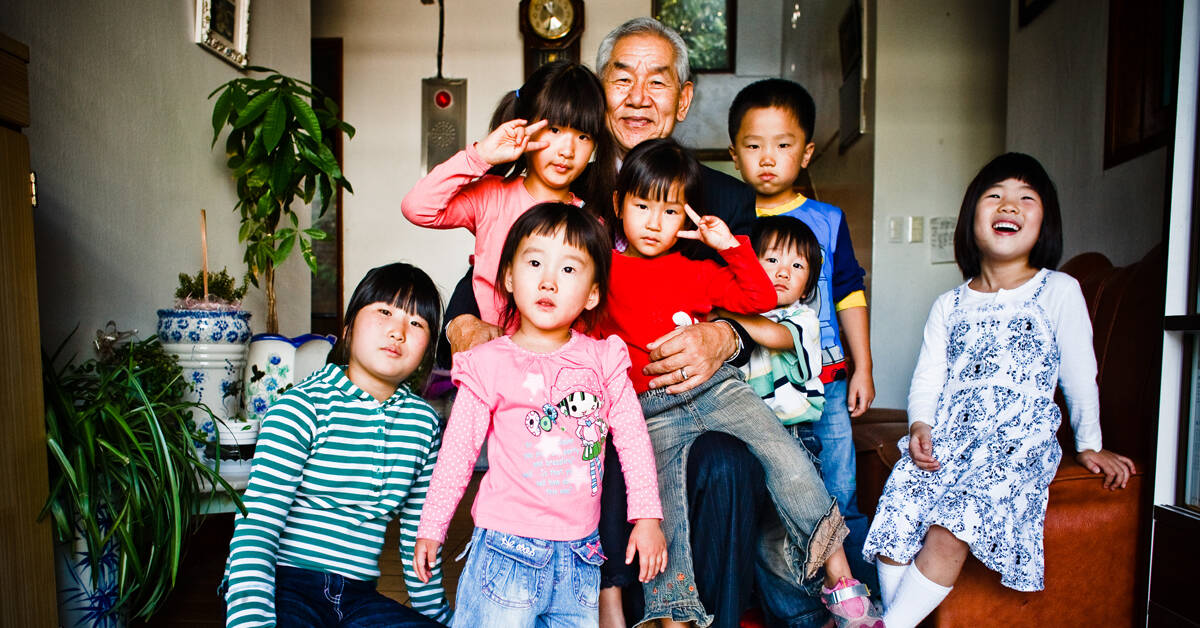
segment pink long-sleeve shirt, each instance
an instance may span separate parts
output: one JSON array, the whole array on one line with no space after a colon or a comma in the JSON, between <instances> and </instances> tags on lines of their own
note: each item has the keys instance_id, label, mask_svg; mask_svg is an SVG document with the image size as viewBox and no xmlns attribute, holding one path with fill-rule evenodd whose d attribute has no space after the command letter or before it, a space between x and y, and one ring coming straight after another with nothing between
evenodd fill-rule
<instances>
[{"instance_id":1,"label":"pink long-sleeve shirt","mask_svg":"<svg viewBox=\"0 0 1200 628\"><path fill-rule=\"evenodd\" d=\"M418 182L402 201L401 209L405 217L415 225L437 229L466 228L476 236L472 282L473 292L483 321L499 325L499 315L505 304L499 297L494 284L504 242L509 230L518 217L538 202L524 186L524 175L508 179L484 173L491 167L471 145L436 167ZM581 207L582 201L573 196L571 203Z\"/></svg>"},{"instance_id":2,"label":"pink long-sleeve shirt","mask_svg":"<svg viewBox=\"0 0 1200 628\"><path fill-rule=\"evenodd\" d=\"M459 386L416 535L442 543L451 518L467 486L482 443L487 439L489 468L483 478L472 509L475 526L527 537L558 541L582 539L598 528L605 438L612 438L626 478L629 520L662 518L654 455L641 409L627 372L631 362L625 344L615 336L600 341L572 331L571 340L553 353L539 354L520 348L508 335L455 355L451 378Z\"/></svg>"}]
</instances>

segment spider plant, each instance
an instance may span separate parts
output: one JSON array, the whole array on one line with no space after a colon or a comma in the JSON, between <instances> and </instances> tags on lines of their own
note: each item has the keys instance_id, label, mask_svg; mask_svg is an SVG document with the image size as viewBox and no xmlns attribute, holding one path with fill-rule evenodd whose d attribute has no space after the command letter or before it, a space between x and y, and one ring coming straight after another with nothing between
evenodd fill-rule
<instances>
[{"instance_id":1,"label":"spider plant","mask_svg":"<svg viewBox=\"0 0 1200 628\"><path fill-rule=\"evenodd\" d=\"M71 361L56 371L54 364L62 345L53 357L44 356L45 413L51 484L49 497L39 518L51 517L56 540L69 543L78 538L85 539L94 586L101 579L101 558L107 549L115 549L117 599L112 612L135 618L149 618L161 605L174 586L187 538L198 522L197 513L211 487L218 486L237 497L227 482L195 456L190 433L190 411L202 405L182 400L188 386L174 357L164 352L156 337L115 346L97 343L100 355L75 366Z\"/></svg>"}]
</instances>

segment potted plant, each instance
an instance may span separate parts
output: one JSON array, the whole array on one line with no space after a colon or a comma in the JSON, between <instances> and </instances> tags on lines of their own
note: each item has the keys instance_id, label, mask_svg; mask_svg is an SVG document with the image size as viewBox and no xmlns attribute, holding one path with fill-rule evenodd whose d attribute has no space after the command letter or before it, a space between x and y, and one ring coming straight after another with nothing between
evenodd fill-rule
<instances>
[{"instance_id":1,"label":"potted plant","mask_svg":"<svg viewBox=\"0 0 1200 628\"><path fill-rule=\"evenodd\" d=\"M186 399L201 404L212 412L194 410L192 432L196 447L200 450L216 438L218 426L228 429L236 426L245 432L250 427L244 419L239 420L241 382L246 358L246 345L250 337L249 313L239 307L247 286L238 287L236 281L226 270L210 275L205 268L193 276L181 272L174 308L159 309L157 335L165 351L177 357L186 382L190 385Z\"/></svg>"},{"instance_id":2,"label":"potted plant","mask_svg":"<svg viewBox=\"0 0 1200 628\"><path fill-rule=\"evenodd\" d=\"M44 358L45 417L50 468L50 492L40 517L50 517L60 552L56 560L59 577L60 620L64 626L113 626L125 617L146 618L156 612L174 585L185 543L208 492L216 485L231 493L239 509L245 510L227 482L194 454L190 424L191 412L203 406L184 399L188 388L175 358L164 351L157 337L130 341L110 323L108 330L98 333L97 356L77 365L70 361L59 369L54 366L58 354Z\"/></svg>"},{"instance_id":3,"label":"potted plant","mask_svg":"<svg viewBox=\"0 0 1200 628\"><path fill-rule=\"evenodd\" d=\"M312 251L312 242L328 236L318 228L302 229L292 203L298 198L306 205L319 197L318 218L324 215L339 185L352 193L351 183L346 180L332 150L334 138L341 133L353 138L355 128L339 119L336 104L329 98L319 97L311 83L288 77L268 68L251 67L246 70L269 74L264 78L242 77L229 81L210 93L209 99L218 94L212 113L213 147L224 128L230 129L225 143L227 162L236 183L238 201L235 208L240 218L239 241L245 243L245 259L251 283L257 287L261 277L267 303L267 333L279 334L276 306L275 271L298 247L310 269L316 273L318 263Z\"/></svg>"}]
</instances>

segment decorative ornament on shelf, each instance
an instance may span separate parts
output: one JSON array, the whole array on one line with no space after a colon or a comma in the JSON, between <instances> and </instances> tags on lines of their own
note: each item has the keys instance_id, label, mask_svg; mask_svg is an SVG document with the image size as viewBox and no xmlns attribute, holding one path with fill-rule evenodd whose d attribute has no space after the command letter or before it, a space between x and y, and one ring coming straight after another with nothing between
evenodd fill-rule
<instances>
[{"instance_id":1,"label":"decorative ornament on shelf","mask_svg":"<svg viewBox=\"0 0 1200 628\"><path fill-rule=\"evenodd\" d=\"M334 337L315 334L307 334L293 338L272 334L258 334L253 337L248 353L243 387L245 395L246 416L253 420L261 420L270 406L285 392L323 366L334 343Z\"/></svg>"}]
</instances>

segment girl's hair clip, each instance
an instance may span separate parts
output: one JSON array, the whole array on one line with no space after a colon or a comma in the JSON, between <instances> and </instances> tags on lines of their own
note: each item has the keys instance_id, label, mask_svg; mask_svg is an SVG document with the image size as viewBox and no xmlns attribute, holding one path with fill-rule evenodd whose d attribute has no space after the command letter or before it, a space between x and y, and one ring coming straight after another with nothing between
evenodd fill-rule
<instances>
[{"instance_id":1,"label":"girl's hair clip","mask_svg":"<svg viewBox=\"0 0 1200 628\"><path fill-rule=\"evenodd\" d=\"M517 100L519 100L520 99L519 88L518 88L514 90L514 95Z\"/></svg>"}]
</instances>

